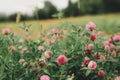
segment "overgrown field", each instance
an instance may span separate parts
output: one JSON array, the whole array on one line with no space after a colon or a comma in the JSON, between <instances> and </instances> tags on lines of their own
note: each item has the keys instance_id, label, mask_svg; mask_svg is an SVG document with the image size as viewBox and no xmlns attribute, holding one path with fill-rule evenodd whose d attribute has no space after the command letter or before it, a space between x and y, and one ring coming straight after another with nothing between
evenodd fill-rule
<instances>
[{"instance_id":1,"label":"overgrown field","mask_svg":"<svg viewBox=\"0 0 120 80\"><path fill-rule=\"evenodd\" d=\"M38 26L34 32L38 31L39 35L35 35L33 36L38 36L38 39L32 39L31 34L32 34L31 30L29 31L28 25L23 25L22 30L23 28L24 32L21 36L17 35L15 35L13 31L12 31L8 28L4 28L0 33L0 80L120 80L120 35L116 34L115 34L108 38L106 38L102 32L98 28L102 27L101 24L95 23L91 21L86 24L83 24L87 22L85 22L81 23L80 21L75 24L73 24L69 22L64 22L58 25L54 26L54 28L47 30L44 32L37 30ZM109 26L109 30L113 31L115 30L111 28L113 23L109 23L109 25L107 24L103 24ZM93 19L98 19L98 15L97 17L93 17ZM84 20L86 19L86 21L91 19L86 18ZM25 39L22 35L26 35ZM79 24L85 25L82 27ZM99 23L104 22L106 21L102 21ZM34 25L31 29L33 28L34 30ZM13 27L12 29L17 29Z\"/></svg>"},{"instance_id":2,"label":"overgrown field","mask_svg":"<svg viewBox=\"0 0 120 80\"><path fill-rule=\"evenodd\" d=\"M32 28L31 26L30 31L33 32L31 33L35 35L39 33L37 32L41 32L43 30L49 29L49 28L58 26L59 25L63 24L64 26L68 24L66 23L72 23L70 24L78 25L84 27L87 22L90 21L94 21L99 29L104 31L106 35L107 34L110 34L119 33L120 29L120 13L115 13L117 14L107 14L103 15L105 14L101 15L91 15L76 17L72 18L74 17L69 18L65 18L64 20L64 18L59 20L58 19L42 20L28 21L24 22L29 25L30 24L32 24ZM21 29L18 27L22 25L23 21L22 21L18 24L14 22L12 22L0 23L0 30L2 30L2 28L7 27L11 29L12 31L16 32L17 35L18 33L21 34L23 33Z\"/></svg>"}]
</instances>

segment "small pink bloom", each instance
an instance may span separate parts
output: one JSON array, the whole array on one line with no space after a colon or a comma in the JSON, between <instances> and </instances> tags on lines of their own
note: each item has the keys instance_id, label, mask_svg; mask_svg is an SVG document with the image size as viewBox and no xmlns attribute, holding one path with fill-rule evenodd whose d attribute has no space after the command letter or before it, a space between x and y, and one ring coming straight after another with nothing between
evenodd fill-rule
<instances>
[{"instance_id":1,"label":"small pink bloom","mask_svg":"<svg viewBox=\"0 0 120 80\"><path fill-rule=\"evenodd\" d=\"M52 52L48 50L47 51L46 50L44 54L45 58L50 59L52 55Z\"/></svg>"},{"instance_id":2,"label":"small pink bloom","mask_svg":"<svg viewBox=\"0 0 120 80\"><path fill-rule=\"evenodd\" d=\"M120 40L120 35L115 35L113 38L114 41L119 42Z\"/></svg>"},{"instance_id":3,"label":"small pink bloom","mask_svg":"<svg viewBox=\"0 0 120 80\"><path fill-rule=\"evenodd\" d=\"M88 22L86 26L87 31L88 30L92 30L91 31L95 30L96 26L93 22Z\"/></svg>"},{"instance_id":4,"label":"small pink bloom","mask_svg":"<svg viewBox=\"0 0 120 80\"><path fill-rule=\"evenodd\" d=\"M16 47L15 46L11 46L7 48L11 50L13 51L16 51Z\"/></svg>"},{"instance_id":5,"label":"small pink bloom","mask_svg":"<svg viewBox=\"0 0 120 80\"><path fill-rule=\"evenodd\" d=\"M103 70L99 70L98 72L98 76L103 77L105 76L105 72Z\"/></svg>"},{"instance_id":6,"label":"small pink bloom","mask_svg":"<svg viewBox=\"0 0 120 80\"><path fill-rule=\"evenodd\" d=\"M90 59L87 57L84 58L84 63L87 64L88 64Z\"/></svg>"},{"instance_id":7,"label":"small pink bloom","mask_svg":"<svg viewBox=\"0 0 120 80\"><path fill-rule=\"evenodd\" d=\"M32 72L34 70L31 68L30 67L29 72Z\"/></svg>"},{"instance_id":8,"label":"small pink bloom","mask_svg":"<svg viewBox=\"0 0 120 80\"><path fill-rule=\"evenodd\" d=\"M56 28L52 29L52 31L54 34L58 34L58 29L54 29Z\"/></svg>"},{"instance_id":9,"label":"small pink bloom","mask_svg":"<svg viewBox=\"0 0 120 80\"><path fill-rule=\"evenodd\" d=\"M39 66L44 67L46 65L46 61L44 60L40 62L42 63L39 64Z\"/></svg>"},{"instance_id":10,"label":"small pink bloom","mask_svg":"<svg viewBox=\"0 0 120 80\"><path fill-rule=\"evenodd\" d=\"M93 33L90 37L91 42L92 41L96 40L97 36L94 34Z\"/></svg>"},{"instance_id":11,"label":"small pink bloom","mask_svg":"<svg viewBox=\"0 0 120 80\"><path fill-rule=\"evenodd\" d=\"M11 33L10 29L6 28L5 27L2 31L2 34L7 35L9 35Z\"/></svg>"},{"instance_id":12,"label":"small pink bloom","mask_svg":"<svg viewBox=\"0 0 120 80\"><path fill-rule=\"evenodd\" d=\"M101 54L100 52L96 52L94 55L95 57L100 58Z\"/></svg>"},{"instance_id":13,"label":"small pink bloom","mask_svg":"<svg viewBox=\"0 0 120 80\"><path fill-rule=\"evenodd\" d=\"M11 45L11 50L14 51L16 51L16 47L12 46Z\"/></svg>"},{"instance_id":14,"label":"small pink bloom","mask_svg":"<svg viewBox=\"0 0 120 80\"><path fill-rule=\"evenodd\" d=\"M106 55L101 55L100 58L100 60L104 61L105 59L106 61Z\"/></svg>"},{"instance_id":15,"label":"small pink bloom","mask_svg":"<svg viewBox=\"0 0 120 80\"><path fill-rule=\"evenodd\" d=\"M86 65L83 61L81 65L83 67L85 67Z\"/></svg>"},{"instance_id":16,"label":"small pink bloom","mask_svg":"<svg viewBox=\"0 0 120 80\"><path fill-rule=\"evenodd\" d=\"M83 62L82 63L82 67L84 67L88 64L90 59L87 57L85 57Z\"/></svg>"},{"instance_id":17,"label":"small pink bloom","mask_svg":"<svg viewBox=\"0 0 120 80\"><path fill-rule=\"evenodd\" d=\"M47 31L47 35L51 35L51 34L50 30L48 33Z\"/></svg>"},{"instance_id":18,"label":"small pink bloom","mask_svg":"<svg viewBox=\"0 0 120 80\"><path fill-rule=\"evenodd\" d=\"M21 65L25 60L24 59L20 59L19 62Z\"/></svg>"},{"instance_id":19,"label":"small pink bloom","mask_svg":"<svg viewBox=\"0 0 120 80\"><path fill-rule=\"evenodd\" d=\"M50 80L50 77L47 75L42 75L40 78L40 80Z\"/></svg>"},{"instance_id":20,"label":"small pink bloom","mask_svg":"<svg viewBox=\"0 0 120 80\"><path fill-rule=\"evenodd\" d=\"M93 44L88 44L87 47L87 49L91 50L94 46Z\"/></svg>"},{"instance_id":21,"label":"small pink bloom","mask_svg":"<svg viewBox=\"0 0 120 80\"><path fill-rule=\"evenodd\" d=\"M46 44L50 45L54 44L55 40L53 39L46 39L45 42Z\"/></svg>"},{"instance_id":22,"label":"small pink bloom","mask_svg":"<svg viewBox=\"0 0 120 80\"><path fill-rule=\"evenodd\" d=\"M104 46L109 45L109 41L104 41L103 44Z\"/></svg>"},{"instance_id":23,"label":"small pink bloom","mask_svg":"<svg viewBox=\"0 0 120 80\"><path fill-rule=\"evenodd\" d=\"M116 77L115 80L120 80L120 77Z\"/></svg>"},{"instance_id":24,"label":"small pink bloom","mask_svg":"<svg viewBox=\"0 0 120 80\"><path fill-rule=\"evenodd\" d=\"M54 44L55 42L55 40L53 38L51 41L51 44Z\"/></svg>"},{"instance_id":25,"label":"small pink bloom","mask_svg":"<svg viewBox=\"0 0 120 80\"><path fill-rule=\"evenodd\" d=\"M108 39L108 41L109 43L113 43L112 39Z\"/></svg>"},{"instance_id":26,"label":"small pink bloom","mask_svg":"<svg viewBox=\"0 0 120 80\"><path fill-rule=\"evenodd\" d=\"M44 47L42 46L38 46L38 50L43 51L44 51Z\"/></svg>"},{"instance_id":27,"label":"small pink bloom","mask_svg":"<svg viewBox=\"0 0 120 80\"><path fill-rule=\"evenodd\" d=\"M87 49L85 51L86 54L91 54L91 50Z\"/></svg>"},{"instance_id":28,"label":"small pink bloom","mask_svg":"<svg viewBox=\"0 0 120 80\"><path fill-rule=\"evenodd\" d=\"M109 46L111 50L114 50L115 48L116 47L112 44L109 45L111 46Z\"/></svg>"},{"instance_id":29,"label":"small pink bloom","mask_svg":"<svg viewBox=\"0 0 120 80\"><path fill-rule=\"evenodd\" d=\"M27 47L24 47L24 49L23 47L21 52L23 53L28 50Z\"/></svg>"},{"instance_id":30,"label":"small pink bloom","mask_svg":"<svg viewBox=\"0 0 120 80\"><path fill-rule=\"evenodd\" d=\"M60 55L57 59L57 64L60 65L60 66L65 64L66 62L67 64L67 60L68 61L66 56L64 55Z\"/></svg>"},{"instance_id":31,"label":"small pink bloom","mask_svg":"<svg viewBox=\"0 0 120 80\"><path fill-rule=\"evenodd\" d=\"M95 70L97 67L97 63L94 61L90 61L88 64L88 68L91 70Z\"/></svg>"},{"instance_id":32,"label":"small pink bloom","mask_svg":"<svg viewBox=\"0 0 120 80\"><path fill-rule=\"evenodd\" d=\"M101 30L100 32L99 30L98 35L102 35L103 34Z\"/></svg>"},{"instance_id":33,"label":"small pink bloom","mask_svg":"<svg viewBox=\"0 0 120 80\"><path fill-rule=\"evenodd\" d=\"M117 51L120 51L120 46L118 46L117 49Z\"/></svg>"},{"instance_id":34,"label":"small pink bloom","mask_svg":"<svg viewBox=\"0 0 120 80\"><path fill-rule=\"evenodd\" d=\"M36 77L40 74L40 71L38 69L35 74L35 78ZM40 80L41 80L41 79L40 78ZM43 80L44 80L44 79L43 78ZM45 80L46 80L46 79L45 78Z\"/></svg>"},{"instance_id":35,"label":"small pink bloom","mask_svg":"<svg viewBox=\"0 0 120 80\"><path fill-rule=\"evenodd\" d=\"M32 40L32 36L27 36L27 41L28 41Z\"/></svg>"},{"instance_id":36,"label":"small pink bloom","mask_svg":"<svg viewBox=\"0 0 120 80\"><path fill-rule=\"evenodd\" d=\"M116 57L116 53L117 52L113 51L112 50L111 57Z\"/></svg>"},{"instance_id":37,"label":"small pink bloom","mask_svg":"<svg viewBox=\"0 0 120 80\"><path fill-rule=\"evenodd\" d=\"M110 48L107 44L104 49L105 51L109 51L110 49Z\"/></svg>"}]
</instances>

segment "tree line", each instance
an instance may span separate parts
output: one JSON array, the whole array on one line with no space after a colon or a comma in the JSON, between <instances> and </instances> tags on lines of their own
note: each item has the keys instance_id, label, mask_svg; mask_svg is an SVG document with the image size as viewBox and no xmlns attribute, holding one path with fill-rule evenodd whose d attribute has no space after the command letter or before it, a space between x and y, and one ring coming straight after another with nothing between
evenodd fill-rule
<instances>
[{"instance_id":1,"label":"tree line","mask_svg":"<svg viewBox=\"0 0 120 80\"><path fill-rule=\"evenodd\" d=\"M78 2L74 3L71 2L71 0L69 0L68 4L69 2L69 4L65 9L61 10L61 12L62 13L61 17L65 17L76 16L90 14L99 14L115 12L120 12L120 0L78 0ZM58 15L56 14L60 12L60 11L58 11L54 5L48 1L45 2L45 7L41 9L37 7L34 9L33 14L34 15L29 16L31 15L23 14L21 15L21 19L22 21L27 20L43 19L48 19L56 17L59 17L61 15ZM16 19L17 13L13 13L15 14L12 14L8 16L4 15L5 14L0 14L0 22L5 21L16 21Z\"/></svg>"}]
</instances>

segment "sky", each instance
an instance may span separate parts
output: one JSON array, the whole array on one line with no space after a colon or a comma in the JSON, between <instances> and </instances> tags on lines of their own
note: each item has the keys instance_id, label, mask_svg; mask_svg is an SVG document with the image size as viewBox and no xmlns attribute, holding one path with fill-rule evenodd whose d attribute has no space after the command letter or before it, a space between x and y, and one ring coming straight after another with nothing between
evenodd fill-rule
<instances>
[{"instance_id":1,"label":"sky","mask_svg":"<svg viewBox=\"0 0 120 80\"><path fill-rule=\"evenodd\" d=\"M45 1L49 1L55 6L56 6L57 9L60 10L66 7L67 7L68 3L68 0L0 0L0 13L11 14L16 12L20 12L24 14L24 13L28 14L32 14L33 11L36 6L40 8L43 8L44 7L44 3ZM74 2L78 0L72 0Z\"/></svg>"}]
</instances>

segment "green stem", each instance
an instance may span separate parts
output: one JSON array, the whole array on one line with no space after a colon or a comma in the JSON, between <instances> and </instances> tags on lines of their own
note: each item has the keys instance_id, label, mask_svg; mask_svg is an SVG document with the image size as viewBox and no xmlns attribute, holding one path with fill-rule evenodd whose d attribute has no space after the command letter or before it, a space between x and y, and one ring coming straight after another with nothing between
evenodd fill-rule
<instances>
[{"instance_id":1,"label":"green stem","mask_svg":"<svg viewBox=\"0 0 120 80\"><path fill-rule=\"evenodd\" d=\"M62 76L64 69L62 65L61 67L61 71L59 80L62 80Z\"/></svg>"}]
</instances>

